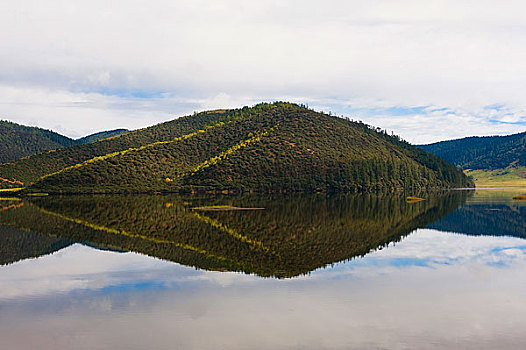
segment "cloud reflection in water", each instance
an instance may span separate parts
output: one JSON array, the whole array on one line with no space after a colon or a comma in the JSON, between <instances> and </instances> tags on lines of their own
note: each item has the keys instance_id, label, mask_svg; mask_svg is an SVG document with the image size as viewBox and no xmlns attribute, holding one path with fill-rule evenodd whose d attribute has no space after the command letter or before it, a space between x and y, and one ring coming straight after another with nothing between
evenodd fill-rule
<instances>
[{"instance_id":1,"label":"cloud reflection in water","mask_svg":"<svg viewBox=\"0 0 526 350\"><path fill-rule=\"evenodd\" d=\"M501 237L473 237L421 228L398 244L369 254L364 258L336 264L333 268L319 269L305 276L282 280L264 278L232 272L203 271L133 253L121 253L97 250L77 244L50 255L5 266L0 269L0 337L7 348L70 348L124 348L128 349L159 348L299 348L303 349L336 348L517 348L526 344L524 317L526 310L525 241L517 238Z\"/></svg>"}]
</instances>

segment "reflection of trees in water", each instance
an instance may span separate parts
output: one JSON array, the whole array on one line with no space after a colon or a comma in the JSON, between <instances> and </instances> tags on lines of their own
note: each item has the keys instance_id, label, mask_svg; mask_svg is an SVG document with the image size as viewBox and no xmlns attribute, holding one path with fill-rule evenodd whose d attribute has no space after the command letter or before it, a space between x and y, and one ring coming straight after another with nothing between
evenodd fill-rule
<instances>
[{"instance_id":1,"label":"reflection of trees in water","mask_svg":"<svg viewBox=\"0 0 526 350\"><path fill-rule=\"evenodd\" d=\"M399 240L416 228L424 226L442 217L458 207L466 196L461 192L426 194L426 201L410 204L400 195L332 195L208 197L156 196L81 196L36 198L26 205L0 214L0 223L9 224L48 236L55 236L72 241L84 242L114 249L134 251L204 269L241 271L265 276L288 277L303 274L325 265L367 254L371 250ZM231 205L239 207L262 207L266 210L244 211L197 211L190 208L205 205Z\"/></svg>"},{"instance_id":2,"label":"reflection of trees in water","mask_svg":"<svg viewBox=\"0 0 526 350\"><path fill-rule=\"evenodd\" d=\"M428 227L443 231L453 232L471 235L514 236L512 237L526 238L526 206L511 202L508 205L504 204L469 204L450 214Z\"/></svg>"},{"instance_id":3,"label":"reflection of trees in water","mask_svg":"<svg viewBox=\"0 0 526 350\"><path fill-rule=\"evenodd\" d=\"M69 246L72 242L68 240L39 234L22 230L15 227L5 226L0 226L0 265L10 264L24 259L36 257L52 253L65 247Z\"/></svg>"}]
</instances>

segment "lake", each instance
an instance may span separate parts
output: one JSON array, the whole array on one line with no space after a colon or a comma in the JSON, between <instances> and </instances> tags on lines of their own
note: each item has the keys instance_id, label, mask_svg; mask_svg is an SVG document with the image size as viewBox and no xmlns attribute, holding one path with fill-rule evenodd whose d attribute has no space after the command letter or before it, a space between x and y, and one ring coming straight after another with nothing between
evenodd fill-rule
<instances>
[{"instance_id":1,"label":"lake","mask_svg":"<svg viewBox=\"0 0 526 350\"><path fill-rule=\"evenodd\" d=\"M453 191L414 193L426 200L409 204L402 194L360 195L248 195L244 196L112 195L16 198L0 199L0 340L2 349L431 349L515 349L526 347L526 202L511 199L526 189Z\"/></svg>"}]
</instances>

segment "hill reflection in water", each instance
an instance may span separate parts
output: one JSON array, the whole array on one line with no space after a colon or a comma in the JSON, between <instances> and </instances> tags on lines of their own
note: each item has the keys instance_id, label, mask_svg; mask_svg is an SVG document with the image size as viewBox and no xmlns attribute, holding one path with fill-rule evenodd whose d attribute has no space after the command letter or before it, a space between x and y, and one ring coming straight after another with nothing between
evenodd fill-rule
<instances>
[{"instance_id":1,"label":"hill reflection in water","mask_svg":"<svg viewBox=\"0 0 526 350\"><path fill-rule=\"evenodd\" d=\"M96 248L123 251L132 251L202 269L251 273L266 277L284 278L297 276L327 265L361 256L401 239L417 228L427 226L459 208L466 199L467 193L460 191L425 194L426 200L418 203L407 203L403 195L315 195L229 196L209 197L165 195L150 196L146 195L124 196L113 195L45 197L16 202L0 201L0 225L10 226L0 229L0 264L51 253L77 241ZM246 208L265 208L261 210L203 210L196 207L225 205Z\"/></svg>"},{"instance_id":2,"label":"hill reflection in water","mask_svg":"<svg viewBox=\"0 0 526 350\"><path fill-rule=\"evenodd\" d=\"M465 204L460 208L427 227L441 231L460 233L473 236L507 236L521 238L526 238L526 202L513 200L513 197L520 193L520 190L514 189L505 190L501 189L499 190L478 190L470 196Z\"/></svg>"}]
</instances>

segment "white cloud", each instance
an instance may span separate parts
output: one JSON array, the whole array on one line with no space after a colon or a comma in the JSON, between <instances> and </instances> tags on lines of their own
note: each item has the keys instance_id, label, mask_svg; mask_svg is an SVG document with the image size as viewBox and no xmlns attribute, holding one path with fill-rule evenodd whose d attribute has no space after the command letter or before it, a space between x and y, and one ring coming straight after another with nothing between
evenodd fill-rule
<instances>
[{"instance_id":1,"label":"white cloud","mask_svg":"<svg viewBox=\"0 0 526 350\"><path fill-rule=\"evenodd\" d=\"M44 3L29 1L7 1L0 4L0 46L5 54L0 57L0 84L7 88L26 89L50 96L47 109L27 98L25 108L16 108L8 96L0 94L0 116L22 122L33 117L42 126L64 125L64 131L72 135L94 130L90 117L100 121L97 129L108 129L115 125L133 128L202 108L239 106L264 100L285 99L297 102L313 101L311 107L326 107L346 114L345 105L373 110L381 107L407 107L430 106L422 113L409 116L357 115L363 120L391 129L415 143L474 134L490 134L525 131L526 125L489 123L490 119L516 123L526 123L526 104L522 95L526 84L526 49L526 5L520 1L368 1L331 1L323 4L312 1L215 2L201 1L93 1L87 2L51 0ZM87 99L90 106L103 100L112 103L90 110L89 117L80 110L86 106L72 106L57 114L53 109L61 104L52 97L63 93ZM496 103L505 107L488 115L483 108ZM429 112L439 108L448 108L448 113ZM139 92L153 98L132 97Z\"/></svg>"}]
</instances>

